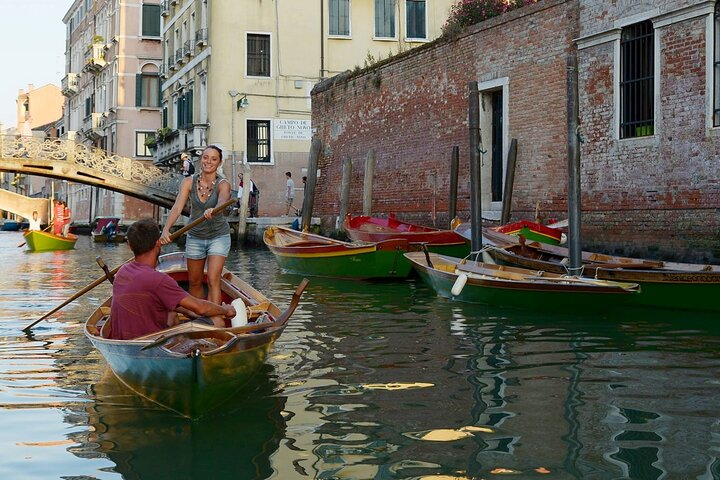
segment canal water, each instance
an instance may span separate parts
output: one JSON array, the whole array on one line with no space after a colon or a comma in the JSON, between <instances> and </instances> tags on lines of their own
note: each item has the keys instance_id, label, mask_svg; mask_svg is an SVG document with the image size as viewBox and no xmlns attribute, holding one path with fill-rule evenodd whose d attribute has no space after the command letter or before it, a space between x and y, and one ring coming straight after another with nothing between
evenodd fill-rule
<instances>
[{"instance_id":1,"label":"canal water","mask_svg":"<svg viewBox=\"0 0 720 480\"><path fill-rule=\"evenodd\" d=\"M82 333L83 320L109 292L107 284L96 288L35 327L28 337L21 330L101 275L94 259L100 255L111 268L132 256L127 246L96 245L82 236L73 251L32 253L16 246L23 241L19 232L1 232L2 270L0 285L0 479L393 479L574 478L605 479L720 478L720 320L685 313L637 310L615 318L592 311L568 311L558 304L556 315L455 303L438 297L417 280L376 283L313 278L290 325L276 343L265 368L215 416L194 422L178 417L122 389ZM227 265L285 308L300 277L281 273L269 251L259 249L232 251Z\"/></svg>"}]
</instances>

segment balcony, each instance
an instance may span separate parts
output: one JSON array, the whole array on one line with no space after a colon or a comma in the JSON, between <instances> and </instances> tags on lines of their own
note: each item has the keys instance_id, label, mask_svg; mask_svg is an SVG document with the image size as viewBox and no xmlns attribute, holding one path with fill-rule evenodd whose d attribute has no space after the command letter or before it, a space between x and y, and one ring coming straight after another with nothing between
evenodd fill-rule
<instances>
[{"instance_id":1,"label":"balcony","mask_svg":"<svg viewBox=\"0 0 720 480\"><path fill-rule=\"evenodd\" d=\"M78 93L78 87L79 75L76 73L69 73L61 80L61 91L63 95L69 97L74 95Z\"/></svg>"},{"instance_id":2,"label":"balcony","mask_svg":"<svg viewBox=\"0 0 720 480\"><path fill-rule=\"evenodd\" d=\"M190 125L186 132L186 149L199 148L207 145L207 125Z\"/></svg>"},{"instance_id":3,"label":"balcony","mask_svg":"<svg viewBox=\"0 0 720 480\"><path fill-rule=\"evenodd\" d=\"M175 56L175 62L181 64L185 63L185 52L183 47L176 49Z\"/></svg>"},{"instance_id":4,"label":"balcony","mask_svg":"<svg viewBox=\"0 0 720 480\"><path fill-rule=\"evenodd\" d=\"M104 136L104 132L105 114L93 112L82 120L82 131L86 138L92 141L97 140Z\"/></svg>"},{"instance_id":5,"label":"balcony","mask_svg":"<svg viewBox=\"0 0 720 480\"><path fill-rule=\"evenodd\" d=\"M195 42L196 46L200 48L201 47L207 46L208 42L208 29L206 28L202 28L204 29L199 29L195 34Z\"/></svg>"},{"instance_id":6,"label":"balcony","mask_svg":"<svg viewBox=\"0 0 720 480\"><path fill-rule=\"evenodd\" d=\"M167 71L168 73L177 70L177 68L175 64L175 60L173 55L172 55L167 58L167 65L166 63Z\"/></svg>"},{"instance_id":7,"label":"balcony","mask_svg":"<svg viewBox=\"0 0 720 480\"><path fill-rule=\"evenodd\" d=\"M184 131L172 130L163 140L157 143L156 162L158 164L166 164L175 157L180 155L181 152L185 150L186 135Z\"/></svg>"},{"instance_id":8,"label":"balcony","mask_svg":"<svg viewBox=\"0 0 720 480\"><path fill-rule=\"evenodd\" d=\"M195 40L187 40L184 44L185 56L191 57L194 53L195 44Z\"/></svg>"},{"instance_id":9,"label":"balcony","mask_svg":"<svg viewBox=\"0 0 720 480\"><path fill-rule=\"evenodd\" d=\"M99 72L106 65L104 43L92 43L85 52L85 65L82 71L87 71L95 73Z\"/></svg>"},{"instance_id":10,"label":"balcony","mask_svg":"<svg viewBox=\"0 0 720 480\"><path fill-rule=\"evenodd\" d=\"M169 0L162 0L160 4L160 10L161 16L166 17L170 15L170 4Z\"/></svg>"}]
</instances>

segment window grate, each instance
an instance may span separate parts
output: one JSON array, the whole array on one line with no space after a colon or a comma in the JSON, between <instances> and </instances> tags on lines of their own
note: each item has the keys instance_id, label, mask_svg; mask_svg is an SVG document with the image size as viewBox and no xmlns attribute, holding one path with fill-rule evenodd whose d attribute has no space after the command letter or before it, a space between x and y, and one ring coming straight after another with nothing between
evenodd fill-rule
<instances>
[{"instance_id":1,"label":"window grate","mask_svg":"<svg viewBox=\"0 0 720 480\"><path fill-rule=\"evenodd\" d=\"M266 34L247 34L247 74L250 76L255 76L270 77L270 36Z\"/></svg>"},{"instance_id":2,"label":"window grate","mask_svg":"<svg viewBox=\"0 0 720 480\"><path fill-rule=\"evenodd\" d=\"M270 163L270 120L247 120L247 158L248 162L261 162Z\"/></svg>"},{"instance_id":3,"label":"window grate","mask_svg":"<svg viewBox=\"0 0 720 480\"><path fill-rule=\"evenodd\" d=\"M654 30L650 20L624 28L621 37L621 74L620 91L621 115L620 134L621 138L631 138L654 135Z\"/></svg>"}]
</instances>

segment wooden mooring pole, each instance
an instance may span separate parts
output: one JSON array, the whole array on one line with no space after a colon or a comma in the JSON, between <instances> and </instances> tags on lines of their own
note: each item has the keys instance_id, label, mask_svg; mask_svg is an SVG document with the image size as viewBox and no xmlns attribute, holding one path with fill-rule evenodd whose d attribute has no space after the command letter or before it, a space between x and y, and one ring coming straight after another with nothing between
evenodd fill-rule
<instances>
[{"instance_id":1,"label":"wooden mooring pole","mask_svg":"<svg viewBox=\"0 0 720 480\"><path fill-rule=\"evenodd\" d=\"M468 115L469 137L471 204L471 248L473 252L480 251L482 244L482 215L481 192L480 134L479 119L479 98L478 83L475 81L469 83Z\"/></svg>"},{"instance_id":2,"label":"wooden mooring pole","mask_svg":"<svg viewBox=\"0 0 720 480\"><path fill-rule=\"evenodd\" d=\"M502 205L501 224L505 224L509 223L511 215L511 211L512 195L513 191L517 152L517 139L513 139L512 138L508 155L507 167L504 192L502 200Z\"/></svg>"},{"instance_id":3,"label":"wooden mooring pole","mask_svg":"<svg viewBox=\"0 0 720 480\"><path fill-rule=\"evenodd\" d=\"M336 225L336 230L339 229L348 213L349 207L350 187L352 171L352 159L348 156L343 157L342 169L342 173L340 197L340 207L339 216Z\"/></svg>"},{"instance_id":4,"label":"wooden mooring pole","mask_svg":"<svg viewBox=\"0 0 720 480\"><path fill-rule=\"evenodd\" d=\"M572 53L568 56L567 63L567 118L568 140L568 208L569 232L568 240L569 254L569 264L568 273L572 275L579 275L582 270L581 245L581 207L580 174L579 122L578 66L576 54Z\"/></svg>"},{"instance_id":5,"label":"wooden mooring pole","mask_svg":"<svg viewBox=\"0 0 720 480\"><path fill-rule=\"evenodd\" d=\"M363 195L363 214L367 216L371 215L372 207L372 202L373 184L376 161L375 149L371 148L368 153L365 164L364 186Z\"/></svg>"},{"instance_id":6,"label":"wooden mooring pole","mask_svg":"<svg viewBox=\"0 0 720 480\"><path fill-rule=\"evenodd\" d=\"M314 136L311 143L311 147L308 160L307 181L306 188L304 194L302 209L302 231L309 231L311 225L314 202L314 196L317 180L317 169L321 148L321 143L320 139Z\"/></svg>"},{"instance_id":7,"label":"wooden mooring pole","mask_svg":"<svg viewBox=\"0 0 720 480\"><path fill-rule=\"evenodd\" d=\"M457 193L458 185L459 163L459 146L453 146L452 149L450 167L450 180L449 203L449 219L448 217L449 228L452 228L452 223L457 214Z\"/></svg>"}]
</instances>

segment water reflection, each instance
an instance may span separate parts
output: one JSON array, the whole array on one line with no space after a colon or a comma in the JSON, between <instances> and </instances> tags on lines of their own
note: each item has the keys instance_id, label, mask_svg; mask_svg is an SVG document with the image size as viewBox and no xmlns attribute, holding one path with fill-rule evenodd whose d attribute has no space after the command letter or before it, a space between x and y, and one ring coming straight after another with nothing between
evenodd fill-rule
<instances>
[{"instance_id":1,"label":"water reflection","mask_svg":"<svg viewBox=\"0 0 720 480\"><path fill-rule=\"evenodd\" d=\"M91 387L92 402L87 403L87 423L90 429L73 452L80 456L100 452L115 463L114 471L121 473L124 479L145 479L152 480L168 478L259 479L268 478L272 472L271 459L285 433L283 410L286 398L277 393L271 366L262 370L241 394L229 400L230 407L220 414L196 422L182 418L143 400L120 384L110 372Z\"/></svg>"},{"instance_id":2,"label":"water reflection","mask_svg":"<svg viewBox=\"0 0 720 480\"><path fill-rule=\"evenodd\" d=\"M0 236L6 269L19 274L0 276L0 299L4 306L0 328L0 442L6 449L0 460L0 478L52 478L272 478L276 479L327 478L378 479L491 478L514 471L518 478L720 478L720 404L717 400L720 342L720 324L716 319L679 312L632 310L612 316L559 309L555 314L454 303L438 297L420 282L364 282L313 278L291 322L270 353L268 368L249 391L235 400L236 410L195 425L142 400L105 378L106 364L80 333L85 318L109 293L109 285L99 286L36 327L29 339L20 330L102 274L93 259L99 254L112 269L130 256L126 246L98 247L82 236L75 250L59 256L21 253L14 238ZM285 306L301 277L281 273L271 254L264 250L232 251L227 264L279 304Z\"/></svg>"}]
</instances>

